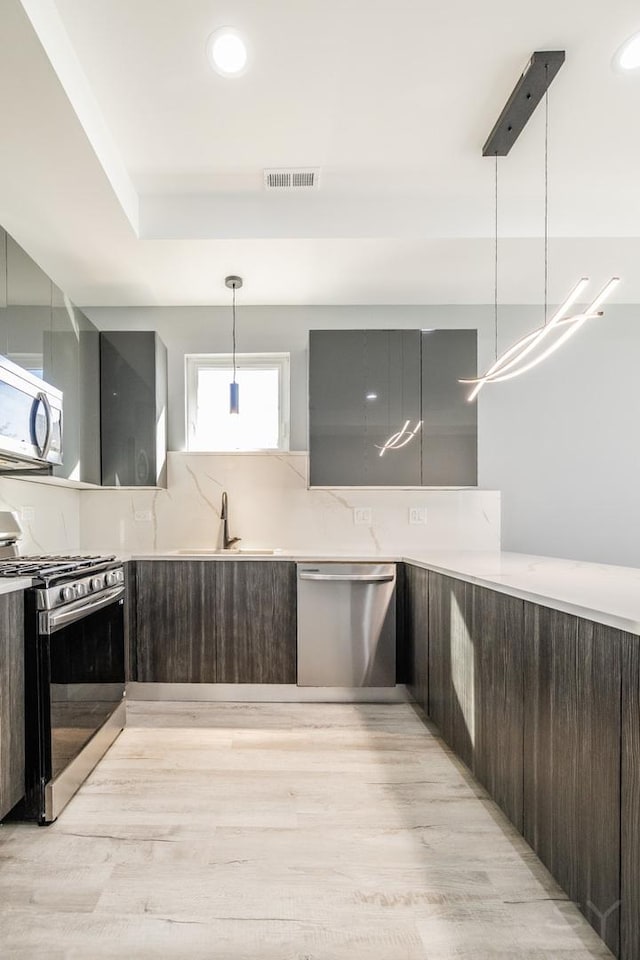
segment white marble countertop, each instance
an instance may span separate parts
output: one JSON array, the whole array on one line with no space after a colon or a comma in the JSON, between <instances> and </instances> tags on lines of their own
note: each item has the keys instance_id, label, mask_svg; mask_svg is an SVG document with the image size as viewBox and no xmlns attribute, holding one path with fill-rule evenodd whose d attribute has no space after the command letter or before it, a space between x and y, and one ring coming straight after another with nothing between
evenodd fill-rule
<instances>
[{"instance_id":1,"label":"white marble countertop","mask_svg":"<svg viewBox=\"0 0 640 960\"><path fill-rule=\"evenodd\" d=\"M32 578L17 578L15 579L4 579L0 580L0 595L27 589L32 585Z\"/></svg>"},{"instance_id":2,"label":"white marble countertop","mask_svg":"<svg viewBox=\"0 0 640 960\"><path fill-rule=\"evenodd\" d=\"M133 560L151 559L270 560L357 562L407 562L555 609L635 634L640 636L640 569L603 564L513 553L437 552L414 553L405 556L313 551L283 551L271 554L172 552L131 556Z\"/></svg>"},{"instance_id":3,"label":"white marble countertop","mask_svg":"<svg viewBox=\"0 0 640 960\"><path fill-rule=\"evenodd\" d=\"M222 552L205 550L184 550L150 554L136 554L129 556L120 555L120 559L141 560L211 560L215 561L242 560L257 560L261 561L286 560L298 562L371 562L375 563L388 562L399 562L404 558L399 554L386 554L368 553L364 551L342 553L334 551L311 550L297 551L277 549L271 552L262 551L258 548L254 551L248 550L244 552L231 550Z\"/></svg>"},{"instance_id":4,"label":"white marble countertop","mask_svg":"<svg viewBox=\"0 0 640 960\"><path fill-rule=\"evenodd\" d=\"M640 635L640 569L588 562L503 552L499 553L470 553L428 554L403 558L408 562L507 594Z\"/></svg>"}]
</instances>

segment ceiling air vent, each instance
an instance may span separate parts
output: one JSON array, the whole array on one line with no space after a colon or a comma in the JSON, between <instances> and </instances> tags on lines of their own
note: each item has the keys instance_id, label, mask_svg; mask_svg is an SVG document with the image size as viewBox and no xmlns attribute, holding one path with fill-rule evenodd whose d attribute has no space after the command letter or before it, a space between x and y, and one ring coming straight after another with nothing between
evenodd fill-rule
<instances>
[{"instance_id":1,"label":"ceiling air vent","mask_svg":"<svg viewBox=\"0 0 640 960\"><path fill-rule=\"evenodd\" d=\"M267 190L290 191L317 189L319 185L320 170L316 168L274 168L272 169L264 169L264 185Z\"/></svg>"}]
</instances>

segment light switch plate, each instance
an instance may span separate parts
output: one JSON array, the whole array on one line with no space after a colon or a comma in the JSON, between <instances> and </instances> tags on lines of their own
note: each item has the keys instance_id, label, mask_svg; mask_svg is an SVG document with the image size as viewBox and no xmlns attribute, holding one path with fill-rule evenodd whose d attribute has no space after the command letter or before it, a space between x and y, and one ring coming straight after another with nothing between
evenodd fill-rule
<instances>
[{"instance_id":1,"label":"light switch plate","mask_svg":"<svg viewBox=\"0 0 640 960\"><path fill-rule=\"evenodd\" d=\"M372 521L372 509L364 507L357 507L353 509L353 522L357 525L371 525Z\"/></svg>"},{"instance_id":2,"label":"light switch plate","mask_svg":"<svg viewBox=\"0 0 640 960\"><path fill-rule=\"evenodd\" d=\"M34 522L35 518L35 508L31 506L22 506L20 512L20 517L22 521L26 523L30 523Z\"/></svg>"},{"instance_id":3,"label":"light switch plate","mask_svg":"<svg viewBox=\"0 0 640 960\"><path fill-rule=\"evenodd\" d=\"M415 525L420 524L426 524L427 520L427 509L423 507L413 507L409 509L409 524Z\"/></svg>"},{"instance_id":4,"label":"light switch plate","mask_svg":"<svg viewBox=\"0 0 640 960\"><path fill-rule=\"evenodd\" d=\"M134 518L136 522L152 522L152 512L148 510L136 510L134 514Z\"/></svg>"}]
</instances>

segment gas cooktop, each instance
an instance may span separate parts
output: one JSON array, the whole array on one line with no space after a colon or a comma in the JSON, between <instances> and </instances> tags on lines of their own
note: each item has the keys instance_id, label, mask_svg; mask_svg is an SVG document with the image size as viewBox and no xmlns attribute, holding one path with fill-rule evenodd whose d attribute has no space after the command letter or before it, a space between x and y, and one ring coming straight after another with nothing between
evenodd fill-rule
<instances>
[{"instance_id":1,"label":"gas cooktop","mask_svg":"<svg viewBox=\"0 0 640 960\"><path fill-rule=\"evenodd\" d=\"M45 582L59 578L85 574L107 569L118 564L114 555L107 556L97 555L79 555L75 556L55 555L13 557L0 560L0 578L30 577L37 578Z\"/></svg>"}]
</instances>

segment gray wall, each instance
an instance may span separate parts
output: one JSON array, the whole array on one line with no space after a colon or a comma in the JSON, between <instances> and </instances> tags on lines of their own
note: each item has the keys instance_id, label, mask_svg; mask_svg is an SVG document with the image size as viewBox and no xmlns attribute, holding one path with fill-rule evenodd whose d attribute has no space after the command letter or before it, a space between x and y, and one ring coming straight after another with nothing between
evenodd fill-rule
<instances>
[{"instance_id":1,"label":"gray wall","mask_svg":"<svg viewBox=\"0 0 640 960\"><path fill-rule=\"evenodd\" d=\"M479 485L503 491L503 546L506 550L640 566L640 448L637 425L640 421L640 392L635 371L640 355L640 308L633 306L610 307L602 320L589 322L566 346L538 368L512 381L486 387L479 397ZM479 369L484 369L494 357L493 309L489 306L238 307L238 351L289 351L291 355L291 449L307 449L307 342L309 329L445 327L479 328ZM230 309L185 307L122 308L89 308L84 311L102 329L157 329L169 350L169 449L183 449L185 432L184 389L184 353L230 351ZM500 349L542 321L541 307L513 306L499 310Z\"/></svg>"}]
</instances>

